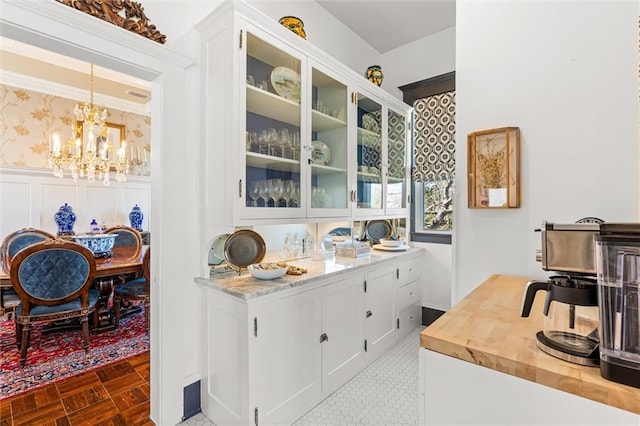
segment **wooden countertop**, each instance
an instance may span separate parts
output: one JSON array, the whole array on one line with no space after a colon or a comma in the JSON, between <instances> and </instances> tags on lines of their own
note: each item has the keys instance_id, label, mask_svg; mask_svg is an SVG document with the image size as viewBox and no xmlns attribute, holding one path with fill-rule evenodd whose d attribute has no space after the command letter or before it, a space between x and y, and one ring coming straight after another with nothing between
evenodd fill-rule
<instances>
[{"instance_id":1,"label":"wooden countertop","mask_svg":"<svg viewBox=\"0 0 640 426\"><path fill-rule=\"evenodd\" d=\"M543 328L543 318L542 308L544 297L540 294L536 298L529 318L521 318L520 313L525 286L529 279L521 277L493 275L421 333L420 344L424 348L573 394L638 414L640 414L640 389L610 381L601 377L599 368L576 365L550 356L537 348L535 334Z\"/></svg>"}]
</instances>

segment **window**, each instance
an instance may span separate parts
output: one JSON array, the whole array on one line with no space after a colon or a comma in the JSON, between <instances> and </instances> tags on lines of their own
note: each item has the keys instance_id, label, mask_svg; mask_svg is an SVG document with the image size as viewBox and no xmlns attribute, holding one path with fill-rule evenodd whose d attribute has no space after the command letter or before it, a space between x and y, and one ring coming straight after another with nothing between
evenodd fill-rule
<instances>
[{"instance_id":1,"label":"window","mask_svg":"<svg viewBox=\"0 0 640 426\"><path fill-rule=\"evenodd\" d=\"M411 225L413 241L433 242L450 244L453 221L453 202L455 187L455 72L402 87L405 102L410 103L414 106L413 119L413 131L412 204Z\"/></svg>"}]
</instances>

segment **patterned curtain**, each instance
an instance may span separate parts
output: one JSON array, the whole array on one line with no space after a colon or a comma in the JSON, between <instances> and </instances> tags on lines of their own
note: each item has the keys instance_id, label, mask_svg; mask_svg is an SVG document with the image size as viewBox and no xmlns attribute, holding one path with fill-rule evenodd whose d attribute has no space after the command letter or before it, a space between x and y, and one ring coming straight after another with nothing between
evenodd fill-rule
<instances>
[{"instance_id":1,"label":"patterned curtain","mask_svg":"<svg viewBox=\"0 0 640 426\"><path fill-rule=\"evenodd\" d=\"M455 91L451 91L419 99L414 104L414 166L412 170L412 179L417 182L423 182L443 180L451 180L455 173Z\"/></svg>"}]
</instances>

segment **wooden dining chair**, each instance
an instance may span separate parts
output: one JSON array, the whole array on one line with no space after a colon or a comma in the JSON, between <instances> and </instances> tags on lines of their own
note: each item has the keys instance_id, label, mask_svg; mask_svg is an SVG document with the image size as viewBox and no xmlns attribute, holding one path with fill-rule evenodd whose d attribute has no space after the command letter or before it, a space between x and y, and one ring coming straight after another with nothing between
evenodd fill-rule
<instances>
[{"instance_id":1,"label":"wooden dining chair","mask_svg":"<svg viewBox=\"0 0 640 426\"><path fill-rule=\"evenodd\" d=\"M139 278L127 281L124 283L115 286L113 299L114 313L114 319L116 327L119 327L121 305L123 300L134 301L143 301L145 314L145 328L148 332L150 324L150 272L150 248L147 248L143 258L143 276Z\"/></svg>"},{"instance_id":2,"label":"wooden dining chair","mask_svg":"<svg viewBox=\"0 0 640 426\"><path fill-rule=\"evenodd\" d=\"M139 231L131 227L123 225L117 225L104 231L105 234L117 234L114 244L114 249L119 249L120 253L125 255L131 259L135 259L139 256L142 245L142 236Z\"/></svg>"},{"instance_id":3,"label":"wooden dining chair","mask_svg":"<svg viewBox=\"0 0 640 426\"><path fill-rule=\"evenodd\" d=\"M11 261L19 251L28 246L46 240L55 239L55 236L43 230L31 228L25 228L12 232L5 237L0 244L0 261L3 267L6 271L10 270ZM10 320L13 312L20 303L19 296L12 287L0 287L0 316L8 312Z\"/></svg>"},{"instance_id":4,"label":"wooden dining chair","mask_svg":"<svg viewBox=\"0 0 640 426\"><path fill-rule=\"evenodd\" d=\"M99 293L92 285L96 271L96 262L93 254L88 248L67 240L57 239L45 241L31 245L18 252L12 262L10 272L11 283L22 301L15 311L16 341L20 350L20 365L25 366L27 350L30 345L31 324L79 317L81 322L84 352L89 352L89 330L88 323L89 315L94 312ZM93 325L97 327L97 315L93 315Z\"/></svg>"}]
</instances>

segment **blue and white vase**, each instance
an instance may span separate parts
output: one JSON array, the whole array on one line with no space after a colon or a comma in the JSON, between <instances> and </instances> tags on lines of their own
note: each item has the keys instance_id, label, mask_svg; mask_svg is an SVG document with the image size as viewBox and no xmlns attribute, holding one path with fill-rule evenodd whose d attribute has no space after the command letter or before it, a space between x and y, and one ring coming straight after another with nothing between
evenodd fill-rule
<instances>
[{"instance_id":1,"label":"blue and white vase","mask_svg":"<svg viewBox=\"0 0 640 426\"><path fill-rule=\"evenodd\" d=\"M54 218L58 228L57 236L70 235L74 235L75 233L73 228L76 220L76 216L72 209L73 208L66 203L60 207L58 211L55 213Z\"/></svg>"},{"instance_id":2,"label":"blue and white vase","mask_svg":"<svg viewBox=\"0 0 640 426\"><path fill-rule=\"evenodd\" d=\"M129 214L130 226L139 231L142 231L142 224L144 215L143 214L140 207L136 204L134 206Z\"/></svg>"}]
</instances>

